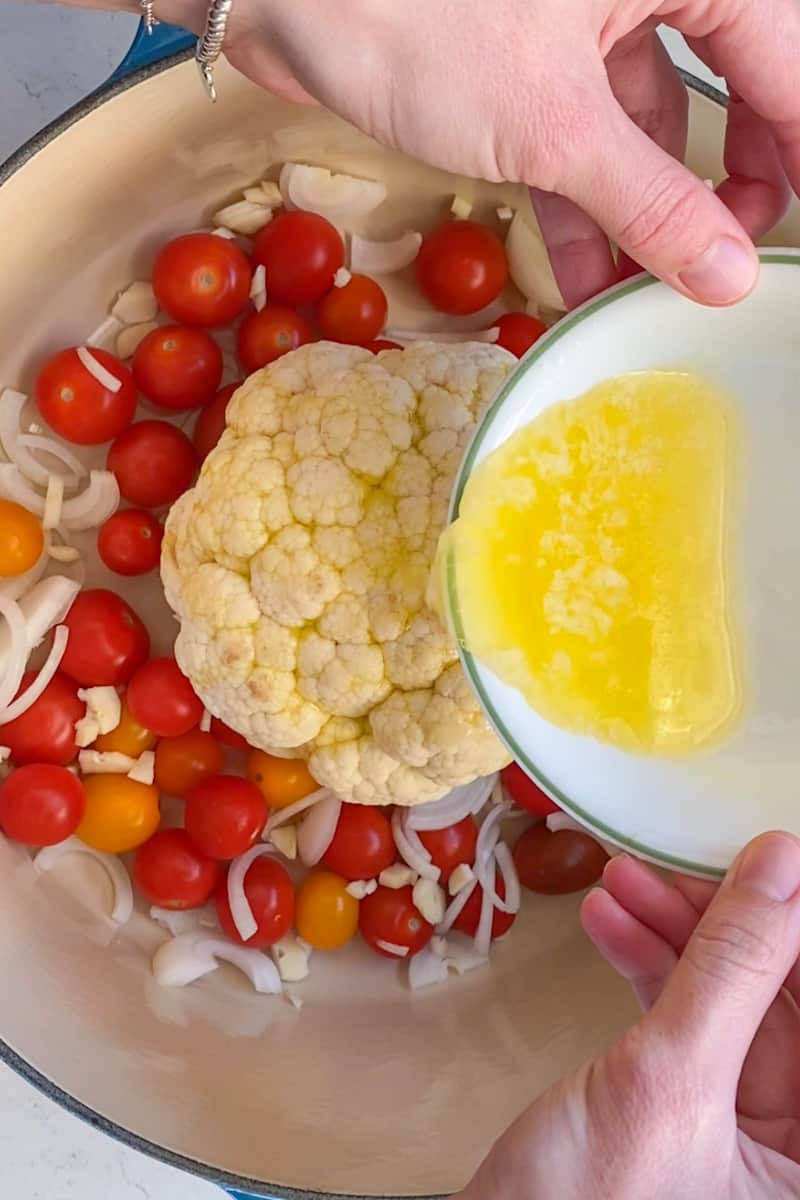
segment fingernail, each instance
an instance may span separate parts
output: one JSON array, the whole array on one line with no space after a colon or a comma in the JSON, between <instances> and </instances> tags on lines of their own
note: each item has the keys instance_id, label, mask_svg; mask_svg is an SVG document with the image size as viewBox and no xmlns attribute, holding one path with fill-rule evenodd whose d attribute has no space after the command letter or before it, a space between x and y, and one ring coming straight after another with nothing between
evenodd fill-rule
<instances>
[{"instance_id":1,"label":"fingernail","mask_svg":"<svg viewBox=\"0 0 800 1200\"><path fill-rule=\"evenodd\" d=\"M744 884L754 891L771 900L781 902L789 900L800 888L800 842L791 837L780 834L771 834L760 838L745 850L734 879L737 885Z\"/></svg>"},{"instance_id":2,"label":"fingernail","mask_svg":"<svg viewBox=\"0 0 800 1200\"><path fill-rule=\"evenodd\" d=\"M752 249L730 237L724 236L712 243L702 255L679 274L680 280L699 302L721 305L735 302L749 293L757 281L759 265Z\"/></svg>"}]
</instances>

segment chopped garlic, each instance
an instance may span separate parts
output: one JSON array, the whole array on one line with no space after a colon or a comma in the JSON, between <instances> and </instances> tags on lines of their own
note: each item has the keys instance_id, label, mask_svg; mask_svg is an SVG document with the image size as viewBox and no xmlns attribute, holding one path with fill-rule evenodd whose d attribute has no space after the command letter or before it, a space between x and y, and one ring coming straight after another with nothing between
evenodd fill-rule
<instances>
[{"instance_id":1,"label":"chopped garlic","mask_svg":"<svg viewBox=\"0 0 800 1200\"><path fill-rule=\"evenodd\" d=\"M116 342L116 352L119 358L125 360L131 357L145 337L159 326L154 322L147 322L127 326L120 333Z\"/></svg>"},{"instance_id":2,"label":"chopped garlic","mask_svg":"<svg viewBox=\"0 0 800 1200\"><path fill-rule=\"evenodd\" d=\"M309 954L294 935L289 934L271 947L270 952L283 982L299 982L307 978L309 974Z\"/></svg>"},{"instance_id":3,"label":"chopped garlic","mask_svg":"<svg viewBox=\"0 0 800 1200\"><path fill-rule=\"evenodd\" d=\"M431 925L437 925L443 920L446 909L446 903L443 889L431 879L419 878L413 886L413 903L424 919Z\"/></svg>"},{"instance_id":4,"label":"chopped garlic","mask_svg":"<svg viewBox=\"0 0 800 1200\"><path fill-rule=\"evenodd\" d=\"M334 276L334 287L339 288L346 287L351 282L352 276L349 270L345 267L341 267L336 272Z\"/></svg>"},{"instance_id":5,"label":"chopped garlic","mask_svg":"<svg viewBox=\"0 0 800 1200\"><path fill-rule=\"evenodd\" d=\"M265 202L265 195L260 185L256 186L245 188L243 192L243 197L245 200L258 205L266 207Z\"/></svg>"},{"instance_id":6,"label":"chopped garlic","mask_svg":"<svg viewBox=\"0 0 800 1200\"><path fill-rule=\"evenodd\" d=\"M154 784L155 774L155 753L152 751L144 751L138 757L131 768L127 773L128 777L133 781L149 785Z\"/></svg>"},{"instance_id":7,"label":"chopped garlic","mask_svg":"<svg viewBox=\"0 0 800 1200\"><path fill-rule=\"evenodd\" d=\"M452 214L456 219L463 220L469 219L472 213L473 207L471 203L463 197L459 195L455 195L451 204L450 210Z\"/></svg>"},{"instance_id":8,"label":"chopped garlic","mask_svg":"<svg viewBox=\"0 0 800 1200\"><path fill-rule=\"evenodd\" d=\"M256 268L253 274L249 295L257 312L261 312L266 306L268 300L266 286L266 268L264 264L259 264Z\"/></svg>"},{"instance_id":9,"label":"chopped garlic","mask_svg":"<svg viewBox=\"0 0 800 1200\"><path fill-rule=\"evenodd\" d=\"M416 882L418 875L411 868L401 863L397 863L381 871L379 878L379 883L385 887L396 890Z\"/></svg>"},{"instance_id":10,"label":"chopped garlic","mask_svg":"<svg viewBox=\"0 0 800 1200\"><path fill-rule=\"evenodd\" d=\"M42 523L43 530L53 530L60 524L61 520L64 495L64 479L62 475L51 474L48 480Z\"/></svg>"},{"instance_id":11,"label":"chopped garlic","mask_svg":"<svg viewBox=\"0 0 800 1200\"><path fill-rule=\"evenodd\" d=\"M475 877L472 867L466 863L462 863L455 868L450 877L448 883L448 892L451 897L456 895L465 887L475 879Z\"/></svg>"},{"instance_id":12,"label":"chopped garlic","mask_svg":"<svg viewBox=\"0 0 800 1200\"><path fill-rule=\"evenodd\" d=\"M277 182L269 180L262 180L260 185L263 195L262 204L266 203L268 207L272 208L280 206L283 202L281 191Z\"/></svg>"},{"instance_id":13,"label":"chopped garlic","mask_svg":"<svg viewBox=\"0 0 800 1200\"><path fill-rule=\"evenodd\" d=\"M513 220L514 212L509 206L501 206L496 209L496 214L499 220L504 222Z\"/></svg>"},{"instance_id":14,"label":"chopped garlic","mask_svg":"<svg viewBox=\"0 0 800 1200\"><path fill-rule=\"evenodd\" d=\"M133 325L152 321L156 318L158 311L158 303L152 285L146 281L135 281L119 295L111 310L112 315L127 325Z\"/></svg>"},{"instance_id":15,"label":"chopped garlic","mask_svg":"<svg viewBox=\"0 0 800 1200\"><path fill-rule=\"evenodd\" d=\"M78 698L86 703L86 714L75 723L75 742L80 747L90 746L101 734L112 732L119 725L121 717L121 700L114 686L100 686L77 690Z\"/></svg>"},{"instance_id":16,"label":"chopped garlic","mask_svg":"<svg viewBox=\"0 0 800 1200\"><path fill-rule=\"evenodd\" d=\"M209 710L205 708L199 724L200 731L206 733L210 732L212 716Z\"/></svg>"},{"instance_id":17,"label":"chopped garlic","mask_svg":"<svg viewBox=\"0 0 800 1200\"><path fill-rule=\"evenodd\" d=\"M103 752L91 749L83 749L79 751L78 761L81 774L129 774L131 770L135 766L136 760L129 756L118 752Z\"/></svg>"},{"instance_id":18,"label":"chopped garlic","mask_svg":"<svg viewBox=\"0 0 800 1200\"><path fill-rule=\"evenodd\" d=\"M0 746L0 764L5 764L9 760L11 752L9 747L5 746Z\"/></svg>"},{"instance_id":19,"label":"chopped garlic","mask_svg":"<svg viewBox=\"0 0 800 1200\"><path fill-rule=\"evenodd\" d=\"M237 235L231 230L223 226L221 226L212 230L212 235L228 240L235 240Z\"/></svg>"},{"instance_id":20,"label":"chopped garlic","mask_svg":"<svg viewBox=\"0 0 800 1200\"><path fill-rule=\"evenodd\" d=\"M375 881L369 881L361 879L348 883L345 890L354 898L360 901L370 894L369 887L369 883Z\"/></svg>"},{"instance_id":21,"label":"chopped garlic","mask_svg":"<svg viewBox=\"0 0 800 1200\"><path fill-rule=\"evenodd\" d=\"M714 190L714 185L712 179L707 178L703 180L704 185L710 190Z\"/></svg>"},{"instance_id":22,"label":"chopped garlic","mask_svg":"<svg viewBox=\"0 0 800 1200\"><path fill-rule=\"evenodd\" d=\"M78 561L81 557L80 551L75 547L67 544L59 545L50 544L47 551L48 557L57 562L64 564L68 564Z\"/></svg>"},{"instance_id":23,"label":"chopped garlic","mask_svg":"<svg viewBox=\"0 0 800 1200\"><path fill-rule=\"evenodd\" d=\"M241 200L225 207L214 214L213 219L214 225L223 226L235 232L246 236L250 236L256 233L272 219L272 210L262 204L255 204L247 200Z\"/></svg>"},{"instance_id":24,"label":"chopped garlic","mask_svg":"<svg viewBox=\"0 0 800 1200\"><path fill-rule=\"evenodd\" d=\"M289 823L277 827L271 832L269 840L275 848L288 860L293 861L297 858L297 831L295 826Z\"/></svg>"}]
</instances>

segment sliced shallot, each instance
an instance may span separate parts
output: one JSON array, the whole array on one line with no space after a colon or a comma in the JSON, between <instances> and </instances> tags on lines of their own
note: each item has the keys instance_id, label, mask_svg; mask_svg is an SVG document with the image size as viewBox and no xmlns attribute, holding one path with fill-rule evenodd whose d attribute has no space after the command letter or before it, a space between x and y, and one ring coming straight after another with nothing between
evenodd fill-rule
<instances>
[{"instance_id":1,"label":"sliced shallot","mask_svg":"<svg viewBox=\"0 0 800 1200\"><path fill-rule=\"evenodd\" d=\"M261 843L255 846L231 862L227 879L227 892L233 923L243 942L247 942L257 931L258 926L245 892L245 878L250 867L257 858L272 854L274 850L270 845Z\"/></svg>"},{"instance_id":2,"label":"sliced shallot","mask_svg":"<svg viewBox=\"0 0 800 1200\"><path fill-rule=\"evenodd\" d=\"M517 211L510 224L505 244L510 274L519 291L528 299L536 301L539 306L564 313L565 305L553 272L548 253L532 212L528 214Z\"/></svg>"},{"instance_id":3,"label":"sliced shallot","mask_svg":"<svg viewBox=\"0 0 800 1200\"><path fill-rule=\"evenodd\" d=\"M31 432L19 434L18 445L29 450L48 454L62 462L70 473L62 478L66 487L87 475L87 469L76 455L65 445L48 436ZM46 477L51 474L46 468L42 468ZM32 481L38 483L38 479Z\"/></svg>"},{"instance_id":4,"label":"sliced shallot","mask_svg":"<svg viewBox=\"0 0 800 1200\"><path fill-rule=\"evenodd\" d=\"M505 899L501 901L492 888L492 897L495 907L508 914L514 914L519 911L521 903L521 893L519 877L510 847L505 842L501 841L495 846L494 857L504 884Z\"/></svg>"},{"instance_id":5,"label":"sliced shallot","mask_svg":"<svg viewBox=\"0 0 800 1200\"><path fill-rule=\"evenodd\" d=\"M270 948L270 953L277 968L282 981L290 983L302 982L309 976L309 963L310 951L306 948L305 944L301 945L299 940L295 935L290 933Z\"/></svg>"},{"instance_id":6,"label":"sliced shallot","mask_svg":"<svg viewBox=\"0 0 800 1200\"><path fill-rule=\"evenodd\" d=\"M495 908L490 892L484 887L481 902L480 916L474 939L475 953L488 959L492 938L492 932Z\"/></svg>"},{"instance_id":7,"label":"sliced shallot","mask_svg":"<svg viewBox=\"0 0 800 1200\"><path fill-rule=\"evenodd\" d=\"M604 850L609 857L615 857L622 853L619 847L601 839L566 813L562 812L548 814L545 820L546 827L551 832L557 832L561 830L570 830L581 833L597 842Z\"/></svg>"},{"instance_id":8,"label":"sliced shallot","mask_svg":"<svg viewBox=\"0 0 800 1200\"><path fill-rule=\"evenodd\" d=\"M316 865L322 858L329 847L335 834L341 810L341 801L333 793L329 794L313 807L298 828L297 839L298 855L303 864L309 867Z\"/></svg>"},{"instance_id":9,"label":"sliced shallot","mask_svg":"<svg viewBox=\"0 0 800 1200\"><path fill-rule=\"evenodd\" d=\"M353 234L351 241L350 267L353 272L371 275L395 273L410 265L417 257L422 241L422 233L408 231L394 239L386 241L375 241Z\"/></svg>"},{"instance_id":10,"label":"sliced shallot","mask_svg":"<svg viewBox=\"0 0 800 1200\"><path fill-rule=\"evenodd\" d=\"M120 502L120 491L115 475L108 470L91 470L89 484L81 494L63 503L62 514L64 527L72 531L81 531L93 528L101 524L116 511Z\"/></svg>"},{"instance_id":11,"label":"sliced shallot","mask_svg":"<svg viewBox=\"0 0 800 1200\"><path fill-rule=\"evenodd\" d=\"M455 921L463 910L473 892L478 885L478 880L475 878L459 891L448 906L443 919L437 927L437 933L446 934L452 927Z\"/></svg>"},{"instance_id":12,"label":"sliced shallot","mask_svg":"<svg viewBox=\"0 0 800 1200\"><path fill-rule=\"evenodd\" d=\"M29 652L27 628L24 616L17 601L0 593L0 614L4 619L8 628L8 647L0 679L0 715L11 702L19 688L25 669Z\"/></svg>"},{"instance_id":13,"label":"sliced shallot","mask_svg":"<svg viewBox=\"0 0 800 1200\"><path fill-rule=\"evenodd\" d=\"M326 168L288 162L283 165L280 175L280 190L287 207L313 212L326 218L334 224L347 226L372 212L385 199L387 192L386 186L378 182L359 178L343 173L333 173Z\"/></svg>"},{"instance_id":14,"label":"sliced shallot","mask_svg":"<svg viewBox=\"0 0 800 1200\"><path fill-rule=\"evenodd\" d=\"M95 379L105 389L115 394L121 389L122 382L101 363L88 347L82 346L77 348L77 356L83 366Z\"/></svg>"},{"instance_id":15,"label":"sliced shallot","mask_svg":"<svg viewBox=\"0 0 800 1200\"><path fill-rule=\"evenodd\" d=\"M214 934L200 930L181 934L165 943L155 954L152 965L154 977L162 987L183 987L216 970L220 962L229 962L245 974L257 992L268 994L281 994L282 988L279 972L272 960L259 951L238 946Z\"/></svg>"},{"instance_id":16,"label":"sliced shallot","mask_svg":"<svg viewBox=\"0 0 800 1200\"><path fill-rule=\"evenodd\" d=\"M43 692L53 677L65 652L70 632L65 625L58 625L55 630L53 643L47 658L36 677L24 692L11 703L0 710L0 725L6 724L20 716L30 708Z\"/></svg>"},{"instance_id":17,"label":"sliced shallot","mask_svg":"<svg viewBox=\"0 0 800 1200\"><path fill-rule=\"evenodd\" d=\"M473 782L456 788L439 800L417 805L410 809L408 819L409 828L419 831L424 831L444 829L479 811L490 797L498 776L493 775L478 779Z\"/></svg>"},{"instance_id":18,"label":"sliced shallot","mask_svg":"<svg viewBox=\"0 0 800 1200\"><path fill-rule=\"evenodd\" d=\"M376 939L375 944L384 952L393 956L401 958L407 957L409 953L409 947L401 945L380 939Z\"/></svg>"},{"instance_id":19,"label":"sliced shallot","mask_svg":"<svg viewBox=\"0 0 800 1200\"><path fill-rule=\"evenodd\" d=\"M25 479L41 487L46 487L52 472L34 458L33 449L45 451L64 463L72 473L64 482L73 484L86 474L86 470L70 450L54 439L43 435L25 434L20 429L21 414L27 402L27 395L7 387L0 395L0 445L10 461L8 465L16 467Z\"/></svg>"},{"instance_id":20,"label":"sliced shallot","mask_svg":"<svg viewBox=\"0 0 800 1200\"><path fill-rule=\"evenodd\" d=\"M273 830L291 820L300 813L317 804L331 794L327 788L321 788L290 805L272 812L268 819L263 836L266 840Z\"/></svg>"},{"instance_id":21,"label":"sliced shallot","mask_svg":"<svg viewBox=\"0 0 800 1200\"><path fill-rule=\"evenodd\" d=\"M63 621L70 609L80 589L78 582L63 575L52 575L34 584L19 602L26 623L29 653L35 649L53 627ZM2 649L0 649L0 664L2 661Z\"/></svg>"},{"instance_id":22,"label":"sliced shallot","mask_svg":"<svg viewBox=\"0 0 800 1200\"><path fill-rule=\"evenodd\" d=\"M174 936L191 931L196 931L204 927L214 929L219 929L215 904L212 902L198 909L183 910L175 910L152 906L149 911L149 916Z\"/></svg>"},{"instance_id":23,"label":"sliced shallot","mask_svg":"<svg viewBox=\"0 0 800 1200\"><path fill-rule=\"evenodd\" d=\"M129 875L122 861L115 855L98 851L90 847L74 836L57 845L48 847L39 851L33 860L35 867L41 871L49 871L60 858L68 854L84 854L95 860L106 872L114 890L114 902L110 917L116 923L122 925L128 921L133 911L133 891Z\"/></svg>"},{"instance_id":24,"label":"sliced shallot","mask_svg":"<svg viewBox=\"0 0 800 1200\"><path fill-rule=\"evenodd\" d=\"M434 866L431 861L431 856L422 843L416 831L408 825L409 816L406 811L396 808L392 816L392 830L396 847L402 859L420 876L437 882L441 873L438 867Z\"/></svg>"},{"instance_id":25,"label":"sliced shallot","mask_svg":"<svg viewBox=\"0 0 800 1200\"><path fill-rule=\"evenodd\" d=\"M86 345L93 349L103 349L110 350L117 336L123 327L123 321L113 314L105 318L89 336L86 340Z\"/></svg>"},{"instance_id":26,"label":"sliced shallot","mask_svg":"<svg viewBox=\"0 0 800 1200\"><path fill-rule=\"evenodd\" d=\"M52 530L60 526L64 499L64 479L53 473L48 481L42 520L42 526L44 530Z\"/></svg>"}]
</instances>

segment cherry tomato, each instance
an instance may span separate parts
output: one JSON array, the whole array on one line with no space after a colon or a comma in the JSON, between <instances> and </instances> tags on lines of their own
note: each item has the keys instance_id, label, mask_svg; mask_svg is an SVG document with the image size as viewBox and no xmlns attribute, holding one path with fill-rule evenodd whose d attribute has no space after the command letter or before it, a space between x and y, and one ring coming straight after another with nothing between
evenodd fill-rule
<instances>
[{"instance_id":1,"label":"cherry tomato","mask_svg":"<svg viewBox=\"0 0 800 1200\"><path fill-rule=\"evenodd\" d=\"M296 904L296 926L298 935L316 950L332 950L340 948L355 936L359 923L359 902L346 891L347 879L330 871L317 869L310 873L299 888Z\"/></svg>"},{"instance_id":2,"label":"cherry tomato","mask_svg":"<svg viewBox=\"0 0 800 1200\"><path fill-rule=\"evenodd\" d=\"M34 566L41 556L44 545L44 534L40 520L32 513L16 502L0 498L0 577L14 577L22 574Z\"/></svg>"},{"instance_id":3,"label":"cherry tomato","mask_svg":"<svg viewBox=\"0 0 800 1200\"><path fill-rule=\"evenodd\" d=\"M518 807L536 816L545 816L560 811L558 807L527 775L517 763L513 762L502 771L502 784L510 797Z\"/></svg>"},{"instance_id":4,"label":"cherry tomato","mask_svg":"<svg viewBox=\"0 0 800 1200\"><path fill-rule=\"evenodd\" d=\"M252 373L291 351L314 340L313 330L304 317L288 308L269 303L259 312L255 312L246 317L239 327L237 335L237 350L240 361L247 372Z\"/></svg>"},{"instance_id":5,"label":"cherry tomato","mask_svg":"<svg viewBox=\"0 0 800 1200\"><path fill-rule=\"evenodd\" d=\"M216 446L225 429L227 405L241 382L235 382L227 385L219 390L214 398L201 409L193 432L193 443L198 457L202 462Z\"/></svg>"},{"instance_id":6,"label":"cherry tomato","mask_svg":"<svg viewBox=\"0 0 800 1200\"><path fill-rule=\"evenodd\" d=\"M99 556L109 569L123 576L136 576L146 574L159 566L163 530L159 522L148 512L136 509L119 510L104 522L98 533L97 543Z\"/></svg>"},{"instance_id":7,"label":"cherry tomato","mask_svg":"<svg viewBox=\"0 0 800 1200\"><path fill-rule=\"evenodd\" d=\"M102 734L95 740L94 747L97 751L121 753L136 759L144 752L153 748L157 741L157 736L138 722L132 715L123 696L120 721L115 729L106 734Z\"/></svg>"},{"instance_id":8,"label":"cherry tomato","mask_svg":"<svg viewBox=\"0 0 800 1200\"><path fill-rule=\"evenodd\" d=\"M232 941L254 948L262 948L273 945L286 935L293 926L295 913L295 895L290 878L284 867L272 858L263 857L256 859L250 866L244 879L244 891L257 925L257 931L246 942L240 937L233 921L227 891L227 879L223 878L217 887L216 898L217 911L220 923L225 933Z\"/></svg>"},{"instance_id":9,"label":"cherry tomato","mask_svg":"<svg viewBox=\"0 0 800 1200\"><path fill-rule=\"evenodd\" d=\"M186 326L170 325L155 328L140 342L134 353L132 364L133 375L139 388L146 397L159 407L173 411L182 411L198 407L209 402L220 385L223 369L223 358L220 348L212 336L204 330Z\"/></svg>"},{"instance_id":10,"label":"cherry tomato","mask_svg":"<svg viewBox=\"0 0 800 1200\"><path fill-rule=\"evenodd\" d=\"M0 827L5 835L15 841L31 846L40 847L58 844L75 833L81 822L86 802L83 785L65 766L52 764L24 765L12 772L0 786Z\"/></svg>"},{"instance_id":11,"label":"cherry tomato","mask_svg":"<svg viewBox=\"0 0 800 1200\"><path fill-rule=\"evenodd\" d=\"M441 830L419 831L419 838L430 854L433 864L441 870L441 882L446 883L456 868L461 864L472 866L475 860L478 832L474 817L468 816L457 823Z\"/></svg>"},{"instance_id":12,"label":"cherry tomato","mask_svg":"<svg viewBox=\"0 0 800 1200\"><path fill-rule=\"evenodd\" d=\"M234 241L206 233L194 233L175 238L164 246L157 256L153 270L153 288L160 307L176 321L190 325L213 327L225 326L237 318L248 302L252 273L248 258Z\"/></svg>"},{"instance_id":13,"label":"cherry tomato","mask_svg":"<svg viewBox=\"0 0 800 1200\"><path fill-rule=\"evenodd\" d=\"M160 737L177 737L195 728L203 717L204 707L186 676L182 673L173 657L153 658L139 667L130 680L126 695L127 704L134 718Z\"/></svg>"},{"instance_id":14,"label":"cherry tomato","mask_svg":"<svg viewBox=\"0 0 800 1200\"><path fill-rule=\"evenodd\" d=\"M218 774L196 785L187 795L185 813L185 827L196 846L210 857L222 860L232 859L248 850L259 838L266 822L267 810L263 797L253 783L236 776Z\"/></svg>"},{"instance_id":15,"label":"cherry tomato","mask_svg":"<svg viewBox=\"0 0 800 1200\"><path fill-rule=\"evenodd\" d=\"M84 716L86 705L77 696L78 685L61 671L56 671L39 698L18 718L0 727L0 741L9 748L11 761L17 765L36 763L47 763L66 765L77 757L78 749L75 742L75 723ZM18 694L24 691L33 681L37 673L32 671L24 674Z\"/></svg>"},{"instance_id":16,"label":"cherry tomato","mask_svg":"<svg viewBox=\"0 0 800 1200\"><path fill-rule=\"evenodd\" d=\"M179 736L162 738L157 747L155 761L155 780L161 792L174 796L183 797L197 784L221 771L223 766L223 754L220 746L211 734L196 728Z\"/></svg>"},{"instance_id":17,"label":"cherry tomato","mask_svg":"<svg viewBox=\"0 0 800 1200\"><path fill-rule=\"evenodd\" d=\"M249 749L249 745L244 737L232 729L216 717L212 717L210 730L212 735L219 742L226 746L235 750L241 750L245 751Z\"/></svg>"},{"instance_id":18,"label":"cherry tomato","mask_svg":"<svg viewBox=\"0 0 800 1200\"><path fill-rule=\"evenodd\" d=\"M193 844L184 829L167 829L159 831L137 849L133 869L134 880L138 888L150 903L164 908L178 910L198 908L204 905L213 895L219 881L220 867L218 863L202 854Z\"/></svg>"},{"instance_id":19,"label":"cherry tomato","mask_svg":"<svg viewBox=\"0 0 800 1200\"><path fill-rule=\"evenodd\" d=\"M253 256L255 264L265 266L270 299L279 304L297 306L316 302L332 287L335 274L344 264L345 253L342 238L334 226L323 217L313 213L295 211L282 213L265 226L256 237Z\"/></svg>"},{"instance_id":20,"label":"cherry tomato","mask_svg":"<svg viewBox=\"0 0 800 1200\"><path fill-rule=\"evenodd\" d=\"M85 589L78 594L63 622L70 632L65 653L60 664L61 670L84 687L108 685L118 686L127 682L149 654L150 640L146 627L138 616L122 597L107 589Z\"/></svg>"},{"instance_id":21,"label":"cherry tomato","mask_svg":"<svg viewBox=\"0 0 800 1200\"><path fill-rule=\"evenodd\" d=\"M316 316L321 335L325 339L341 343L358 344L369 342L377 336L385 326L388 312L388 303L384 292L377 282L365 275L354 274L344 286L332 288L319 302L316 309Z\"/></svg>"},{"instance_id":22,"label":"cherry tomato","mask_svg":"<svg viewBox=\"0 0 800 1200\"><path fill-rule=\"evenodd\" d=\"M411 885L395 890L380 885L376 891L364 898L360 904L359 927L363 938L375 951L385 957L394 958L398 956L380 946L379 941L408 948L409 956L413 956L427 945L434 933L434 927L425 921L413 903Z\"/></svg>"},{"instance_id":23,"label":"cherry tomato","mask_svg":"<svg viewBox=\"0 0 800 1200\"><path fill-rule=\"evenodd\" d=\"M475 936L478 928L483 898L483 889L478 883L473 889L463 908L453 923L453 928L471 937ZM496 940L509 931L516 918L517 913L505 913L495 907L492 922L492 940ZM501 900L505 900L505 887L501 874L495 873L495 890L497 895Z\"/></svg>"},{"instance_id":24,"label":"cherry tomato","mask_svg":"<svg viewBox=\"0 0 800 1200\"><path fill-rule=\"evenodd\" d=\"M508 280L508 264L503 244L491 230L473 221L453 220L445 223L425 238L415 263L416 278L419 288L435 309L451 314L462 315L478 312L497 298Z\"/></svg>"},{"instance_id":25,"label":"cherry tomato","mask_svg":"<svg viewBox=\"0 0 800 1200\"><path fill-rule=\"evenodd\" d=\"M322 860L324 865L349 881L376 878L383 869L392 865L397 857L390 822L378 808L343 802L334 836Z\"/></svg>"},{"instance_id":26,"label":"cherry tomato","mask_svg":"<svg viewBox=\"0 0 800 1200\"><path fill-rule=\"evenodd\" d=\"M549 831L543 823L524 831L514 850L514 858L521 884L532 891L547 894L562 894L584 890L600 878L608 858L602 847L589 835L571 830Z\"/></svg>"},{"instance_id":27,"label":"cherry tomato","mask_svg":"<svg viewBox=\"0 0 800 1200\"><path fill-rule=\"evenodd\" d=\"M272 809L280 809L285 808L315 791L320 787L311 775L304 759L285 759L276 757L259 750L251 750L247 757L246 770L247 778L257 786L268 806Z\"/></svg>"},{"instance_id":28,"label":"cherry tomato","mask_svg":"<svg viewBox=\"0 0 800 1200\"><path fill-rule=\"evenodd\" d=\"M387 350L402 350L403 348L400 344L386 339L378 338L365 342L363 347L377 354Z\"/></svg>"},{"instance_id":29,"label":"cherry tomato","mask_svg":"<svg viewBox=\"0 0 800 1200\"><path fill-rule=\"evenodd\" d=\"M197 469L197 457L193 447L185 433L164 421L146 420L135 423L113 443L108 453L107 466L116 476L122 495L130 504L146 508L158 508L171 504L191 486Z\"/></svg>"},{"instance_id":30,"label":"cherry tomato","mask_svg":"<svg viewBox=\"0 0 800 1200\"><path fill-rule=\"evenodd\" d=\"M86 796L86 810L75 834L85 843L95 849L109 853L120 854L133 850L151 838L160 825L159 793L155 786L134 781L122 774L92 774L84 778L83 785Z\"/></svg>"},{"instance_id":31,"label":"cherry tomato","mask_svg":"<svg viewBox=\"0 0 800 1200\"><path fill-rule=\"evenodd\" d=\"M494 323L500 330L497 344L509 351L520 359L527 351L547 330L547 326L537 318L524 313L515 312L503 315Z\"/></svg>"},{"instance_id":32,"label":"cherry tomato","mask_svg":"<svg viewBox=\"0 0 800 1200\"><path fill-rule=\"evenodd\" d=\"M116 392L99 382L80 360L76 348L61 351L47 362L41 370L35 384L35 398L41 414L50 427L65 440L82 445L98 445L116 438L133 420L137 402L136 384L130 371L116 356L104 350L92 348L90 354L122 384Z\"/></svg>"}]
</instances>

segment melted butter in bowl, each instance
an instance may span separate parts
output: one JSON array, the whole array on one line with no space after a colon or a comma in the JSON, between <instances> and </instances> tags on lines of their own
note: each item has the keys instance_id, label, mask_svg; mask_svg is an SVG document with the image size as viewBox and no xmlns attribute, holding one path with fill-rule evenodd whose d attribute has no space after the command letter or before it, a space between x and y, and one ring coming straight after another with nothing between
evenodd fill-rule
<instances>
[{"instance_id":1,"label":"melted butter in bowl","mask_svg":"<svg viewBox=\"0 0 800 1200\"><path fill-rule=\"evenodd\" d=\"M726 394L696 373L673 371L637 371L602 383L576 399L551 405L484 459L467 481L456 520L442 538L440 565L449 574L449 595L457 598L457 625L464 648L522 694L535 711L558 728L594 738L625 751L651 755L685 755L725 739L743 706L730 565L738 441L734 409Z\"/></svg>"}]
</instances>

